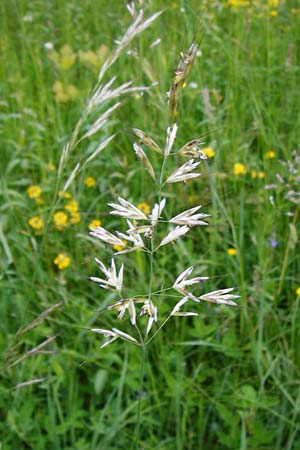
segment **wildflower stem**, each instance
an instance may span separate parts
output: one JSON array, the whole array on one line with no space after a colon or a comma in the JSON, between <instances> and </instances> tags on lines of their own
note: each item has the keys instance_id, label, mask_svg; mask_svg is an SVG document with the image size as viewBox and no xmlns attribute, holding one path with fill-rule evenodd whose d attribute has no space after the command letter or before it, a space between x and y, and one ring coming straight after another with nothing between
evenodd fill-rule
<instances>
[{"instance_id":1,"label":"wildflower stem","mask_svg":"<svg viewBox=\"0 0 300 450\"><path fill-rule=\"evenodd\" d=\"M141 419L141 403L143 395L144 377L145 370L146 354L146 345L142 344L142 359L141 363L140 382L140 386L138 402L137 419L135 432L135 436L134 445L137 450L139 447L140 425Z\"/></svg>"},{"instance_id":2,"label":"wildflower stem","mask_svg":"<svg viewBox=\"0 0 300 450\"><path fill-rule=\"evenodd\" d=\"M167 323L171 316L171 314L168 315L168 316L159 327L151 337L146 341L145 346L146 347L151 341L159 332L165 325Z\"/></svg>"},{"instance_id":3,"label":"wildflower stem","mask_svg":"<svg viewBox=\"0 0 300 450\"><path fill-rule=\"evenodd\" d=\"M285 274L287 269L289 253L291 246L291 233L290 233L285 251L282 268L281 271L280 275L280 279L278 289L276 294L277 298L280 296L285 278ZM294 226L297 221L298 216L299 208L297 207L294 215L292 225L293 223Z\"/></svg>"}]
</instances>

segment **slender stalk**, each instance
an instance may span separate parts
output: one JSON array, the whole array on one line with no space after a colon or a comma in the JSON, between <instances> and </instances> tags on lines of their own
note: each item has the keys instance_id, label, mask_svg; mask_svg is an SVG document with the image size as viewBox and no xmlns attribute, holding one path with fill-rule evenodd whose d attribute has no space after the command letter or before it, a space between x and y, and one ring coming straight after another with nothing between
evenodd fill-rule
<instances>
[{"instance_id":1,"label":"slender stalk","mask_svg":"<svg viewBox=\"0 0 300 450\"><path fill-rule=\"evenodd\" d=\"M135 433L134 446L135 449L138 449L139 444L140 432L141 412L141 403L143 395L144 379L145 370L146 356L146 345L143 345L141 351L142 349L141 373L140 371L140 388L138 401L137 418Z\"/></svg>"},{"instance_id":2,"label":"slender stalk","mask_svg":"<svg viewBox=\"0 0 300 450\"><path fill-rule=\"evenodd\" d=\"M281 271L279 285L276 294L277 299L280 296L283 286L285 275L287 269L288 263L289 254L291 247L291 234L290 232L285 252ZM292 223L294 226L297 221L298 216L299 208L297 208L294 215Z\"/></svg>"}]
</instances>

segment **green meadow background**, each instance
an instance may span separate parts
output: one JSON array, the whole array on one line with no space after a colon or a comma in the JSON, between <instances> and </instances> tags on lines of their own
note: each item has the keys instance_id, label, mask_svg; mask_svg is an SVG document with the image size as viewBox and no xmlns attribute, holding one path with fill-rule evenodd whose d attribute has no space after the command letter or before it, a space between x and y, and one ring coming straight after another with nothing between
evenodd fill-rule
<instances>
[{"instance_id":1,"label":"green meadow background","mask_svg":"<svg viewBox=\"0 0 300 450\"><path fill-rule=\"evenodd\" d=\"M132 42L105 78L117 76L117 85L132 79L134 85L155 85L149 93L128 95L101 132L78 145L66 163L61 181L57 182L58 163L62 151L97 80L97 72L131 22L126 2L94 0L79 1L3 0L0 5L1 172L0 179L0 320L1 376L0 395L0 449L67 450L157 449L276 450L300 449L299 419L300 405L300 273L298 204L287 200L286 193L300 186L300 164L293 151L299 151L300 127L300 5L298 1L194 0L150 0L144 2L145 17L163 8L163 15ZM180 55L195 39L203 53L197 57L181 97L176 118L179 127L176 142L177 147L201 135L210 158L201 164L202 178L168 188L168 215L201 204L202 211L211 215L208 227L195 227L187 236L161 251L155 267L155 284L168 286L182 270L195 263L201 275L212 277L202 286L205 291L235 286L240 296L238 309L203 303L193 305L199 317L173 317L149 346L143 387L140 382L141 356L138 348L120 340L100 351L103 337L89 331L93 327L131 330L126 317L120 325L113 311L100 312L114 297L89 281L88 276L98 276L94 256L106 262L111 253L88 236L90 223L97 219L105 227L117 227L119 222L108 215L107 203L119 195L135 203L153 204L157 199L146 173L134 157L132 126L147 131L160 145L164 145L168 117L167 92ZM118 133L108 147L79 173L68 190L71 197L52 201L80 159L113 133ZM147 265L137 252L124 257L126 281L136 293L143 292L148 275ZM135 438L139 401L141 406L139 438ZM168 310L175 304L167 298Z\"/></svg>"}]
</instances>

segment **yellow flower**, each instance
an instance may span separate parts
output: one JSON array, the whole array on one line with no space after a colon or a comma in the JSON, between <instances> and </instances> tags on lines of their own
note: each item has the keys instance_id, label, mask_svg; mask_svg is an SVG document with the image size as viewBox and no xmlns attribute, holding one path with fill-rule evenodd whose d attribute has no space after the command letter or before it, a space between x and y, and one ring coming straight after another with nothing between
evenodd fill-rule
<instances>
[{"instance_id":1,"label":"yellow flower","mask_svg":"<svg viewBox=\"0 0 300 450\"><path fill-rule=\"evenodd\" d=\"M118 252L123 250L126 247L127 243L124 239L122 239L123 245L114 244L112 248Z\"/></svg>"},{"instance_id":2,"label":"yellow flower","mask_svg":"<svg viewBox=\"0 0 300 450\"><path fill-rule=\"evenodd\" d=\"M80 214L77 212L72 212L71 214L70 223L75 224L80 222Z\"/></svg>"},{"instance_id":3,"label":"yellow flower","mask_svg":"<svg viewBox=\"0 0 300 450\"><path fill-rule=\"evenodd\" d=\"M270 7L273 8L277 8L279 5L279 0L269 0L268 2Z\"/></svg>"},{"instance_id":4,"label":"yellow flower","mask_svg":"<svg viewBox=\"0 0 300 450\"><path fill-rule=\"evenodd\" d=\"M272 150L269 151L265 153L265 158L268 159L274 159L276 157L276 153Z\"/></svg>"},{"instance_id":5,"label":"yellow flower","mask_svg":"<svg viewBox=\"0 0 300 450\"><path fill-rule=\"evenodd\" d=\"M246 168L243 164L239 163L235 163L233 169L234 176L235 175L245 175L247 172Z\"/></svg>"},{"instance_id":6,"label":"yellow flower","mask_svg":"<svg viewBox=\"0 0 300 450\"><path fill-rule=\"evenodd\" d=\"M27 188L27 195L31 198L35 199L39 197L41 195L42 191L42 190L39 186L35 185L32 185Z\"/></svg>"},{"instance_id":7,"label":"yellow flower","mask_svg":"<svg viewBox=\"0 0 300 450\"><path fill-rule=\"evenodd\" d=\"M234 248L228 248L227 252L229 256L236 256L237 254L237 250Z\"/></svg>"},{"instance_id":8,"label":"yellow flower","mask_svg":"<svg viewBox=\"0 0 300 450\"><path fill-rule=\"evenodd\" d=\"M78 91L76 87L72 85L67 85L65 88L63 85L60 81L56 81L53 86L53 91L55 95L55 100L60 103L67 103L68 101L72 101L76 99L78 95Z\"/></svg>"},{"instance_id":9,"label":"yellow flower","mask_svg":"<svg viewBox=\"0 0 300 450\"><path fill-rule=\"evenodd\" d=\"M72 198L71 194L67 192L59 191L58 194L59 197L62 197L68 199Z\"/></svg>"},{"instance_id":10,"label":"yellow flower","mask_svg":"<svg viewBox=\"0 0 300 450\"><path fill-rule=\"evenodd\" d=\"M250 3L249 0L228 0L228 5L231 6L236 7L245 6L249 6Z\"/></svg>"},{"instance_id":11,"label":"yellow flower","mask_svg":"<svg viewBox=\"0 0 300 450\"><path fill-rule=\"evenodd\" d=\"M89 68L96 69L94 70L99 70L103 63L106 57L108 52L108 48L106 45L102 44L99 49L95 52L91 50L89 50L85 52L80 50L78 54L80 61L81 62Z\"/></svg>"},{"instance_id":12,"label":"yellow flower","mask_svg":"<svg viewBox=\"0 0 300 450\"><path fill-rule=\"evenodd\" d=\"M34 216L30 218L28 222L30 226L36 230L41 230L43 228L44 224L44 222L42 218L38 216Z\"/></svg>"},{"instance_id":13,"label":"yellow flower","mask_svg":"<svg viewBox=\"0 0 300 450\"><path fill-rule=\"evenodd\" d=\"M255 179L257 176L257 172L255 170L251 170L251 178Z\"/></svg>"},{"instance_id":14,"label":"yellow flower","mask_svg":"<svg viewBox=\"0 0 300 450\"><path fill-rule=\"evenodd\" d=\"M51 61L55 64L58 69L64 70L68 70L74 64L76 57L76 55L68 44L65 44L64 46L60 48L59 52L53 51L50 52L48 56Z\"/></svg>"},{"instance_id":15,"label":"yellow flower","mask_svg":"<svg viewBox=\"0 0 300 450\"><path fill-rule=\"evenodd\" d=\"M55 224L56 229L61 230L65 228L66 227L68 222L68 218L67 214L62 211L57 211L53 216L53 220Z\"/></svg>"},{"instance_id":16,"label":"yellow flower","mask_svg":"<svg viewBox=\"0 0 300 450\"><path fill-rule=\"evenodd\" d=\"M96 219L92 220L89 224L89 229L92 230L96 229L96 228L101 226L102 222L100 220Z\"/></svg>"},{"instance_id":17,"label":"yellow flower","mask_svg":"<svg viewBox=\"0 0 300 450\"><path fill-rule=\"evenodd\" d=\"M72 200L67 203L66 204L64 208L71 213L74 213L78 211L78 203L77 201L73 199L74 200Z\"/></svg>"},{"instance_id":18,"label":"yellow flower","mask_svg":"<svg viewBox=\"0 0 300 450\"><path fill-rule=\"evenodd\" d=\"M93 177L89 176L91 177L87 177L85 180L85 185L89 188L94 187L96 185L96 181Z\"/></svg>"},{"instance_id":19,"label":"yellow flower","mask_svg":"<svg viewBox=\"0 0 300 450\"><path fill-rule=\"evenodd\" d=\"M68 85L66 88L66 92L69 100L75 100L77 98L78 94L78 90L75 86L71 85Z\"/></svg>"},{"instance_id":20,"label":"yellow flower","mask_svg":"<svg viewBox=\"0 0 300 450\"><path fill-rule=\"evenodd\" d=\"M48 170L53 171L55 170L55 165L51 162L50 161L47 165Z\"/></svg>"},{"instance_id":21,"label":"yellow flower","mask_svg":"<svg viewBox=\"0 0 300 450\"><path fill-rule=\"evenodd\" d=\"M59 253L53 261L56 266L57 264L58 269L62 270L66 268L70 265L71 261L70 257L68 256L64 253Z\"/></svg>"},{"instance_id":22,"label":"yellow flower","mask_svg":"<svg viewBox=\"0 0 300 450\"><path fill-rule=\"evenodd\" d=\"M273 10L270 11L270 16L274 17L278 16L278 11L273 9Z\"/></svg>"},{"instance_id":23,"label":"yellow flower","mask_svg":"<svg viewBox=\"0 0 300 450\"><path fill-rule=\"evenodd\" d=\"M38 197L35 199L36 203L36 204L40 205L44 205L45 203L44 199L40 197Z\"/></svg>"},{"instance_id":24,"label":"yellow flower","mask_svg":"<svg viewBox=\"0 0 300 450\"><path fill-rule=\"evenodd\" d=\"M258 178L261 179L265 178L265 173L263 171L259 171L261 172L258 172Z\"/></svg>"},{"instance_id":25,"label":"yellow flower","mask_svg":"<svg viewBox=\"0 0 300 450\"><path fill-rule=\"evenodd\" d=\"M150 212L150 206L145 202L139 202L141 203L137 204L137 208L141 211L146 215L148 215Z\"/></svg>"},{"instance_id":26,"label":"yellow flower","mask_svg":"<svg viewBox=\"0 0 300 450\"><path fill-rule=\"evenodd\" d=\"M213 158L215 155L215 151L210 147L206 147L202 149L202 152L209 158Z\"/></svg>"},{"instance_id":27,"label":"yellow flower","mask_svg":"<svg viewBox=\"0 0 300 450\"><path fill-rule=\"evenodd\" d=\"M68 100L68 98L64 91L64 89L62 84L60 81L56 81L53 85L53 88L52 88L55 95L55 100L60 103L66 103Z\"/></svg>"},{"instance_id":28,"label":"yellow flower","mask_svg":"<svg viewBox=\"0 0 300 450\"><path fill-rule=\"evenodd\" d=\"M299 298L300 296L300 288L299 286L296 290L296 294Z\"/></svg>"}]
</instances>

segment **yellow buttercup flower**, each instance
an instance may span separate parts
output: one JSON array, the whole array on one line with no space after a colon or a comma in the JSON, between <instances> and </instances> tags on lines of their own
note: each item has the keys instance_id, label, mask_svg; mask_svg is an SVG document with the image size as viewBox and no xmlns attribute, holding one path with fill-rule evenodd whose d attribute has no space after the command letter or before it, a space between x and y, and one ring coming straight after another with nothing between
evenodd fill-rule
<instances>
[{"instance_id":1,"label":"yellow buttercup flower","mask_svg":"<svg viewBox=\"0 0 300 450\"><path fill-rule=\"evenodd\" d=\"M71 215L70 219L70 223L74 224L79 223L81 219L80 218L80 214L77 212L72 212Z\"/></svg>"},{"instance_id":2,"label":"yellow buttercup flower","mask_svg":"<svg viewBox=\"0 0 300 450\"><path fill-rule=\"evenodd\" d=\"M42 218L38 216L34 216L30 218L28 222L29 225L36 230L41 230L44 226L44 222Z\"/></svg>"},{"instance_id":3,"label":"yellow buttercup flower","mask_svg":"<svg viewBox=\"0 0 300 450\"><path fill-rule=\"evenodd\" d=\"M59 197L62 197L68 199L72 198L71 194L68 192L59 191L58 194Z\"/></svg>"},{"instance_id":4,"label":"yellow buttercup flower","mask_svg":"<svg viewBox=\"0 0 300 450\"><path fill-rule=\"evenodd\" d=\"M273 9L274 10L271 10L269 14L271 15L269 16L275 17L279 15L277 14L279 14L277 10Z\"/></svg>"},{"instance_id":5,"label":"yellow buttercup flower","mask_svg":"<svg viewBox=\"0 0 300 450\"><path fill-rule=\"evenodd\" d=\"M96 184L96 180L92 177L90 176L86 178L85 181L85 185L89 188L94 187Z\"/></svg>"},{"instance_id":6,"label":"yellow buttercup flower","mask_svg":"<svg viewBox=\"0 0 300 450\"><path fill-rule=\"evenodd\" d=\"M209 158L213 158L215 155L215 151L210 147L206 147L202 149L202 152Z\"/></svg>"},{"instance_id":7,"label":"yellow buttercup flower","mask_svg":"<svg viewBox=\"0 0 300 450\"><path fill-rule=\"evenodd\" d=\"M265 153L265 158L268 159L272 159L276 158L276 154L275 151L271 150Z\"/></svg>"},{"instance_id":8,"label":"yellow buttercup flower","mask_svg":"<svg viewBox=\"0 0 300 450\"><path fill-rule=\"evenodd\" d=\"M269 6L272 8L277 8L279 5L279 0L268 0Z\"/></svg>"},{"instance_id":9,"label":"yellow buttercup flower","mask_svg":"<svg viewBox=\"0 0 300 450\"><path fill-rule=\"evenodd\" d=\"M300 296L300 288L299 286L296 290L296 294L299 298Z\"/></svg>"},{"instance_id":10,"label":"yellow buttercup flower","mask_svg":"<svg viewBox=\"0 0 300 450\"><path fill-rule=\"evenodd\" d=\"M50 161L47 165L48 170L53 171L55 170L55 165L51 162Z\"/></svg>"},{"instance_id":11,"label":"yellow buttercup flower","mask_svg":"<svg viewBox=\"0 0 300 450\"><path fill-rule=\"evenodd\" d=\"M89 229L92 230L96 229L97 227L101 226L102 222L100 220L96 219L92 220L89 224Z\"/></svg>"},{"instance_id":12,"label":"yellow buttercup flower","mask_svg":"<svg viewBox=\"0 0 300 450\"><path fill-rule=\"evenodd\" d=\"M251 178L255 179L257 176L257 172L255 170L251 170L251 174L250 172L251 176Z\"/></svg>"},{"instance_id":13,"label":"yellow buttercup flower","mask_svg":"<svg viewBox=\"0 0 300 450\"><path fill-rule=\"evenodd\" d=\"M77 201L73 199L74 200L72 200L67 203L66 204L64 208L71 213L74 213L78 211L78 203Z\"/></svg>"},{"instance_id":14,"label":"yellow buttercup flower","mask_svg":"<svg viewBox=\"0 0 300 450\"><path fill-rule=\"evenodd\" d=\"M53 215L53 219L56 229L61 230L62 230L67 226L68 222L68 217L66 213L62 211L58 211Z\"/></svg>"},{"instance_id":15,"label":"yellow buttercup flower","mask_svg":"<svg viewBox=\"0 0 300 450\"><path fill-rule=\"evenodd\" d=\"M263 171L259 171L261 172L258 172L258 178L261 179L265 178L265 173Z\"/></svg>"},{"instance_id":16,"label":"yellow buttercup flower","mask_svg":"<svg viewBox=\"0 0 300 450\"><path fill-rule=\"evenodd\" d=\"M247 173L247 169L246 169L245 165L244 165L240 163L235 163L233 167L233 174L236 175L245 175Z\"/></svg>"},{"instance_id":17,"label":"yellow buttercup flower","mask_svg":"<svg viewBox=\"0 0 300 450\"><path fill-rule=\"evenodd\" d=\"M139 202L141 203L137 204L137 208L141 211L146 215L148 215L150 212L150 208L149 204L148 204L145 202Z\"/></svg>"},{"instance_id":18,"label":"yellow buttercup flower","mask_svg":"<svg viewBox=\"0 0 300 450\"><path fill-rule=\"evenodd\" d=\"M234 7L249 6L250 4L249 0L228 0L228 5Z\"/></svg>"},{"instance_id":19,"label":"yellow buttercup flower","mask_svg":"<svg viewBox=\"0 0 300 450\"><path fill-rule=\"evenodd\" d=\"M111 247L118 252L123 250L126 247L127 243L124 239L122 239L123 245L121 245L115 244Z\"/></svg>"},{"instance_id":20,"label":"yellow buttercup flower","mask_svg":"<svg viewBox=\"0 0 300 450\"><path fill-rule=\"evenodd\" d=\"M59 253L53 261L56 266L57 264L58 269L61 270L65 269L66 268L70 265L71 261L70 257L64 253Z\"/></svg>"},{"instance_id":21,"label":"yellow buttercup flower","mask_svg":"<svg viewBox=\"0 0 300 450\"><path fill-rule=\"evenodd\" d=\"M34 199L38 198L41 194L42 193L42 189L38 186L36 185L32 185L27 188L27 194L29 197L30 198Z\"/></svg>"},{"instance_id":22,"label":"yellow buttercup flower","mask_svg":"<svg viewBox=\"0 0 300 450\"><path fill-rule=\"evenodd\" d=\"M229 256L236 256L237 254L237 250L234 248L228 248L227 252Z\"/></svg>"}]
</instances>

